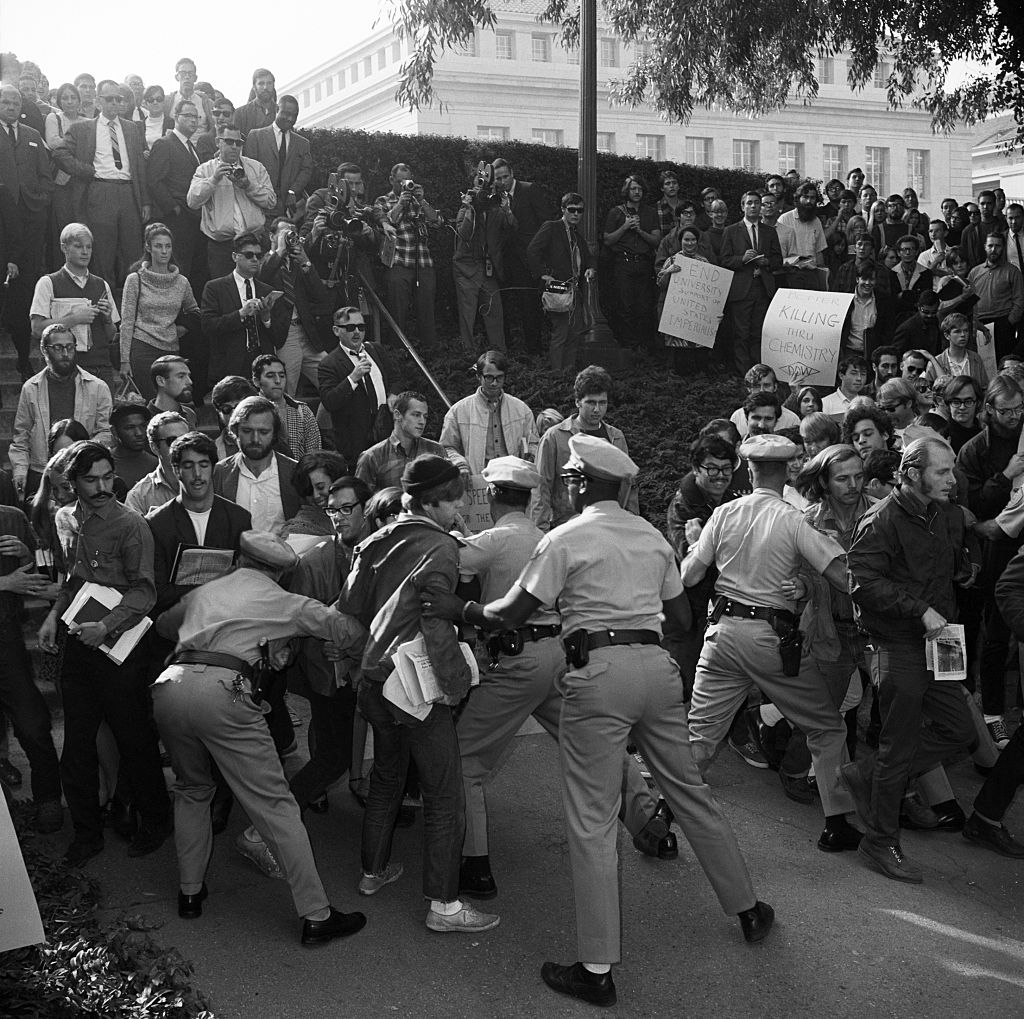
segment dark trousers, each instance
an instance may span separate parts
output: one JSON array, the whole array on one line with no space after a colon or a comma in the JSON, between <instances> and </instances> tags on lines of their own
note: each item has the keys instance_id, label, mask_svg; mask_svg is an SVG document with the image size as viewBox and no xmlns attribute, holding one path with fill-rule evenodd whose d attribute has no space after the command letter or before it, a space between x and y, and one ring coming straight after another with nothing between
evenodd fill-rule
<instances>
[{"instance_id":1,"label":"dark trousers","mask_svg":"<svg viewBox=\"0 0 1024 1019\"><path fill-rule=\"evenodd\" d=\"M1017 729L1007 746L1001 752L997 762L986 780L974 802L974 810L988 820L1000 822L1011 803L1019 787L1024 781L1024 724Z\"/></svg>"},{"instance_id":2,"label":"dark trousers","mask_svg":"<svg viewBox=\"0 0 1024 1019\"><path fill-rule=\"evenodd\" d=\"M106 280L113 289L119 289L131 265L140 257L142 224L139 208L136 204L131 181L117 182L94 180L90 183L85 212L86 224L93 233L94 247L90 271Z\"/></svg>"},{"instance_id":3,"label":"dark trousers","mask_svg":"<svg viewBox=\"0 0 1024 1019\"><path fill-rule=\"evenodd\" d=\"M1017 542L989 542L984 551L983 580L985 584L985 591L982 618L984 630L980 661L980 677L983 713L987 715L1002 715L1005 708L1005 673L1011 633L1001 613L995 596L994 587L1008 564L1017 552Z\"/></svg>"},{"instance_id":4,"label":"dark trousers","mask_svg":"<svg viewBox=\"0 0 1024 1019\"><path fill-rule=\"evenodd\" d=\"M424 345L431 346L435 344L435 308L436 276L434 268L408 268L396 265L389 269L387 275L387 306L397 325L408 339L409 332L410 306L414 300L417 324L417 339Z\"/></svg>"},{"instance_id":5,"label":"dark trousers","mask_svg":"<svg viewBox=\"0 0 1024 1019\"><path fill-rule=\"evenodd\" d=\"M349 688L341 688L332 696L326 696L310 691L307 695L311 710L308 734L310 759L290 780L290 789L301 809L320 797L332 783L342 777L351 765L353 723L356 704L355 693Z\"/></svg>"},{"instance_id":6,"label":"dark trousers","mask_svg":"<svg viewBox=\"0 0 1024 1019\"><path fill-rule=\"evenodd\" d=\"M207 238L207 264L210 281L230 274L234 268L234 262L232 256L233 240L217 241Z\"/></svg>"},{"instance_id":7,"label":"dark trousers","mask_svg":"<svg viewBox=\"0 0 1024 1019\"><path fill-rule=\"evenodd\" d=\"M514 322L518 322L522 330L524 347L527 353L540 353L542 349L541 340L544 322L540 301L540 291L527 266L524 258L507 253L502 281L502 298L504 314L504 330L506 347L512 347L511 329Z\"/></svg>"},{"instance_id":8,"label":"dark trousers","mask_svg":"<svg viewBox=\"0 0 1024 1019\"><path fill-rule=\"evenodd\" d=\"M10 719L14 734L24 750L31 769L31 784L33 799L37 804L47 801L60 800L61 792L58 761L52 738L50 714L42 695L33 681L30 659L23 640L18 635L11 639L0 637L0 706Z\"/></svg>"},{"instance_id":9,"label":"dark trousers","mask_svg":"<svg viewBox=\"0 0 1024 1019\"><path fill-rule=\"evenodd\" d=\"M162 221L172 230L174 257L181 274L186 277L195 289L196 281L194 277L197 270L205 277L206 273L205 265L199 265L196 258L204 253L205 245L205 238L200 229L200 217L182 209L178 214L170 213Z\"/></svg>"},{"instance_id":10,"label":"dark trousers","mask_svg":"<svg viewBox=\"0 0 1024 1019\"><path fill-rule=\"evenodd\" d=\"M926 667L922 640L882 643L876 640L872 664L873 681L877 684L882 726L877 753L864 758L859 765L864 775L872 778L872 814L866 837L877 844L893 844L899 841L899 818L901 802L910 779L930 770L952 754L971 747L977 739L960 683L937 681Z\"/></svg>"},{"instance_id":11,"label":"dark trousers","mask_svg":"<svg viewBox=\"0 0 1024 1019\"><path fill-rule=\"evenodd\" d=\"M574 369L579 349L585 329L585 320L582 295L577 290L571 312L560 313L546 312L551 326L551 338L549 350L549 362L554 370Z\"/></svg>"},{"instance_id":12,"label":"dark trousers","mask_svg":"<svg viewBox=\"0 0 1024 1019\"><path fill-rule=\"evenodd\" d=\"M152 719L144 656L140 648L119 667L101 651L87 647L69 635L63 663L61 683L65 717L65 734L60 770L64 793L78 840L91 841L102 838L103 826L99 802L97 732L102 721L106 720L114 735L121 758L121 770L128 775L143 827L156 827L166 822L170 811L170 803L161 766L155 726Z\"/></svg>"},{"instance_id":13,"label":"dark trousers","mask_svg":"<svg viewBox=\"0 0 1024 1019\"><path fill-rule=\"evenodd\" d=\"M745 297L729 301L727 306L733 339L733 353L735 366L738 373L742 375L754 364L761 361L761 331L771 300L767 290L760 277L755 277L751 282L750 289Z\"/></svg>"},{"instance_id":14,"label":"dark trousers","mask_svg":"<svg viewBox=\"0 0 1024 1019\"><path fill-rule=\"evenodd\" d=\"M1010 323L1008 317L1002 317L994 319L986 319L982 316L981 323L989 327L993 335L997 361L1014 351L1017 340L1017 326Z\"/></svg>"},{"instance_id":15,"label":"dark trousers","mask_svg":"<svg viewBox=\"0 0 1024 1019\"><path fill-rule=\"evenodd\" d=\"M653 259L644 257L636 258L616 254L614 268L615 317L617 321L617 338L621 345L633 349L653 347L656 335L654 317L656 303L653 277L654 271Z\"/></svg>"},{"instance_id":16,"label":"dark trousers","mask_svg":"<svg viewBox=\"0 0 1024 1019\"><path fill-rule=\"evenodd\" d=\"M424 836L423 869L423 896L448 903L458 898L461 855L465 830L465 806L460 753L451 707L436 703L426 718L419 721L384 700L381 683L364 680L358 692L359 709L374 732L374 761L363 825L361 860L364 873L380 874L389 862L395 822L401 805L410 755L417 766L423 802Z\"/></svg>"},{"instance_id":17,"label":"dark trousers","mask_svg":"<svg viewBox=\"0 0 1024 1019\"><path fill-rule=\"evenodd\" d=\"M23 202L17 204L17 223L22 247L17 261L19 276L8 285L4 313L4 325L8 328L16 350L18 368L24 376L29 370L29 354L33 345L29 312L36 282L43 273L48 209L33 211L26 208ZM6 263L0 267L0 274L6 278Z\"/></svg>"}]
</instances>

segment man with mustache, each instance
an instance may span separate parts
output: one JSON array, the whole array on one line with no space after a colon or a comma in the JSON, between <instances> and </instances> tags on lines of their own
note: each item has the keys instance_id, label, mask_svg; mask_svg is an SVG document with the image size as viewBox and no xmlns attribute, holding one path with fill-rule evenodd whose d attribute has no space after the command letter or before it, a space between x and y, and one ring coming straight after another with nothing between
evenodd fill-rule
<instances>
[{"instance_id":1,"label":"man with mustache","mask_svg":"<svg viewBox=\"0 0 1024 1019\"><path fill-rule=\"evenodd\" d=\"M816 185L807 183L797 188L795 208L780 215L777 230L782 251L786 286L794 289L825 290L818 268L824 265L824 252L827 247L825 235L818 213L818 194Z\"/></svg>"}]
</instances>

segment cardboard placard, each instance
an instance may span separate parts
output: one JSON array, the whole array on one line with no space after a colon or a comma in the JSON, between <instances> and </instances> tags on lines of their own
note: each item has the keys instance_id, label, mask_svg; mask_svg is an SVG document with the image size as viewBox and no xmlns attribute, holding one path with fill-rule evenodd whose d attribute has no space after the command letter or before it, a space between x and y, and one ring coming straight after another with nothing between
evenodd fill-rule
<instances>
[{"instance_id":1,"label":"cardboard placard","mask_svg":"<svg viewBox=\"0 0 1024 1019\"><path fill-rule=\"evenodd\" d=\"M466 481L465 503L462 515L467 525L475 535L494 526L487 500L487 483L481 475L471 475Z\"/></svg>"},{"instance_id":2,"label":"cardboard placard","mask_svg":"<svg viewBox=\"0 0 1024 1019\"><path fill-rule=\"evenodd\" d=\"M27 872L6 799L0 793L0 953L45 942L45 936L35 896Z\"/></svg>"},{"instance_id":3,"label":"cardboard placard","mask_svg":"<svg viewBox=\"0 0 1024 1019\"><path fill-rule=\"evenodd\" d=\"M660 332L689 341L704 347L713 346L733 277L732 271L710 263L676 254L668 261L681 267L681 271L670 276L659 326Z\"/></svg>"},{"instance_id":4,"label":"cardboard placard","mask_svg":"<svg viewBox=\"0 0 1024 1019\"><path fill-rule=\"evenodd\" d=\"M761 361L776 372L777 377L793 387L807 384L826 387L835 386L843 325L854 297L853 293L834 293L781 288L776 291L765 319L762 331Z\"/></svg>"}]
</instances>

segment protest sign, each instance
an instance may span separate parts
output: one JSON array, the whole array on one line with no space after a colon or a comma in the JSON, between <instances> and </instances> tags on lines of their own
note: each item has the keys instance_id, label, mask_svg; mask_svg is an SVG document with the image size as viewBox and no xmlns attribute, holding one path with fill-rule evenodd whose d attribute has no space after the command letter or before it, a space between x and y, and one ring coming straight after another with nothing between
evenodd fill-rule
<instances>
[{"instance_id":1,"label":"protest sign","mask_svg":"<svg viewBox=\"0 0 1024 1019\"><path fill-rule=\"evenodd\" d=\"M782 288L777 290L767 313L762 330L761 361L775 371L777 378L793 387L807 384L826 387L834 387L843 326L854 295L850 293L832 293Z\"/></svg>"},{"instance_id":2,"label":"protest sign","mask_svg":"<svg viewBox=\"0 0 1024 1019\"><path fill-rule=\"evenodd\" d=\"M0 794L0 953L31 945L44 943L45 937L34 893L26 869L20 847L5 798Z\"/></svg>"},{"instance_id":3,"label":"protest sign","mask_svg":"<svg viewBox=\"0 0 1024 1019\"><path fill-rule=\"evenodd\" d=\"M479 533L494 526L490 513L487 498L487 483L481 475L472 475L466 479L465 505L461 515L474 534Z\"/></svg>"},{"instance_id":4,"label":"protest sign","mask_svg":"<svg viewBox=\"0 0 1024 1019\"><path fill-rule=\"evenodd\" d=\"M733 277L733 271L677 254L670 260L681 267L681 271L670 275L659 327L660 332L706 347L712 347Z\"/></svg>"}]
</instances>

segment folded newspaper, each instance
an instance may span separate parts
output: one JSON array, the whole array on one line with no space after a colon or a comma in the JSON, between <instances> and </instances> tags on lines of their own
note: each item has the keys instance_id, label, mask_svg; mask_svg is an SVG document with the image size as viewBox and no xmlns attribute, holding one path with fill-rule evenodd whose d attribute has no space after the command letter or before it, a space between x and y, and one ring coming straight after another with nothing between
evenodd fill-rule
<instances>
[{"instance_id":1,"label":"folded newspaper","mask_svg":"<svg viewBox=\"0 0 1024 1019\"><path fill-rule=\"evenodd\" d=\"M925 638L926 668L932 671L936 680L945 681L965 681L967 676L966 664L967 658L964 626L960 624L946 624L936 638Z\"/></svg>"},{"instance_id":2,"label":"folded newspaper","mask_svg":"<svg viewBox=\"0 0 1024 1019\"><path fill-rule=\"evenodd\" d=\"M398 646L394 656L395 670L388 678L383 689L384 696L401 709L421 719L428 715L432 704L440 700L445 696L428 655L424 639L421 633L415 638ZM468 644L460 641L459 648L471 672L471 686L478 685L480 680L479 667L472 650Z\"/></svg>"},{"instance_id":3,"label":"folded newspaper","mask_svg":"<svg viewBox=\"0 0 1024 1019\"><path fill-rule=\"evenodd\" d=\"M78 592L62 617L62 621L69 626L73 623L101 622L122 600L122 594L115 589L87 581ZM122 665L152 624L152 620L146 615L134 627L122 633L112 645L109 640L100 645L99 649L118 665Z\"/></svg>"}]
</instances>

